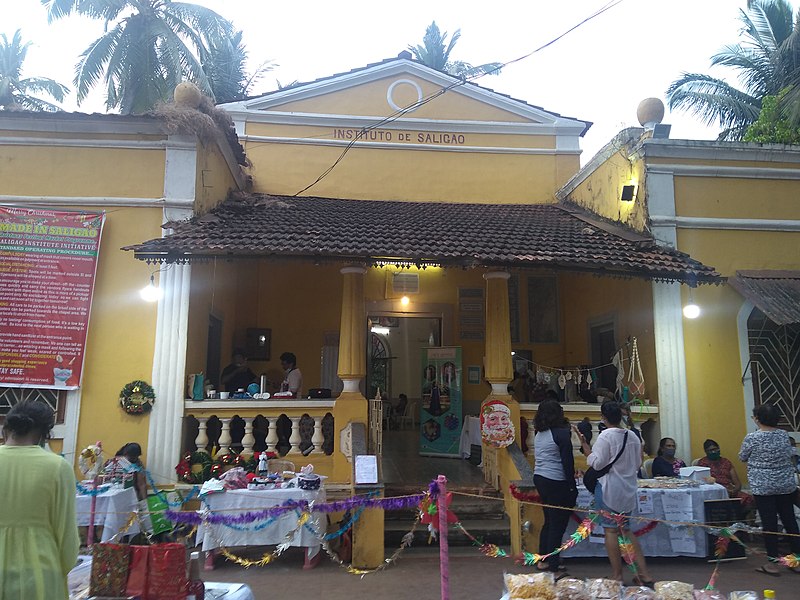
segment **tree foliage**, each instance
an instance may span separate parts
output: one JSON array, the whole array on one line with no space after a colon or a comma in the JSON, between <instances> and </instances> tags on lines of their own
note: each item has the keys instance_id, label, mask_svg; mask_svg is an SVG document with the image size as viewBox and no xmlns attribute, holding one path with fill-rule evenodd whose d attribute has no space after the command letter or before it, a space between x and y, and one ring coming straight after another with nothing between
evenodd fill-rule
<instances>
[{"instance_id":1,"label":"tree foliage","mask_svg":"<svg viewBox=\"0 0 800 600\"><path fill-rule=\"evenodd\" d=\"M76 67L75 80L79 103L85 99L91 89L103 81L106 88L106 105L109 110L117 109L124 114L145 112L153 108L155 104L168 99L177 84L184 80L192 81L208 94L213 94L208 77L202 67L199 57L207 54L209 46L229 43L234 31L231 23L212 10L194 4L169 0L40 0L47 9L50 21L75 13L104 20L105 32L84 50Z\"/></svg>"},{"instance_id":2,"label":"tree foliage","mask_svg":"<svg viewBox=\"0 0 800 600\"><path fill-rule=\"evenodd\" d=\"M800 145L800 127L792 123L789 117L781 107L781 101L785 95L786 91L776 96L768 96L762 99L762 107L758 118L748 129L743 138L744 141L764 143Z\"/></svg>"},{"instance_id":3,"label":"tree foliage","mask_svg":"<svg viewBox=\"0 0 800 600\"><path fill-rule=\"evenodd\" d=\"M749 126L758 119L764 98L777 95L798 80L800 59L798 37L800 30L800 12L795 22L790 4L785 0L749 0L746 10L740 10L741 42L727 45L711 58L711 66L730 67L738 73L739 87L713 76L695 73L684 73L668 87L667 96L670 109L682 109L694 114L706 124L722 126L719 140L741 140Z\"/></svg>"},{"instance_id":4,"label":"tree foliage","mask_svg":"<svg viewBox=\"0 0 800 600\"><path fill-rule=\"evenodd\" d=\"M224 103L240 101L251 95L253 86L263 78L264 74L274 69L276 65L272 60L263 61L250 75L245 68L248 57L248 52L242 40L243 32L237 30L230 39L220 39L210 40L208 47L201 50L201 65L208 79L209 85L216 103Z\"/></svg>"},{"instance_id":5,"label":"tree foliage","mask_svg":"<svg viewBox=\"0 0 800 600\"><path fill-rule=\"evenodd\" d=\"M49 78L41 77L22 77L23 64L26 58L30 42L23 43L21 31L17 29L10 41L5 34L0 34L0 109L7 110L57 111L61 109L56 105L39 97L38 94L44 94L59 102L63 102L65 96L69 91L67 87Z\"/></svg>"},{"instance_id":6,"label":"tree foliage","mask_svg":"<svg viewBox=\"0 0 800 600\"><path fill-rule=\"evenodd\" d=\"M447 32L442 33L434 20L427 28L421 44L407 46L415 59L429 67L463 79L469 78L484 74L499 74L502 64L495 62L475 66L464 61L451 59L451 54L461 35L460 29L457 29L449 40Z\"/></svg>"}]
</instances>

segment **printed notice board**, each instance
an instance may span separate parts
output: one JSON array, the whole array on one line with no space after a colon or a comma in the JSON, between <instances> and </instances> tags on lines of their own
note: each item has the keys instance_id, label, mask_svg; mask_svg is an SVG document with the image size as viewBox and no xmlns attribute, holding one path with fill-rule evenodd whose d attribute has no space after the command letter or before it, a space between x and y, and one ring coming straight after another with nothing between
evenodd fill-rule
<instances>
[{"instance_id":1,"label":"printed notice board","mask_svg":"<svg viewBox=\"0 0 800 600\"><path fill-rule=\"evenodd\" d=\"M462 423L462 396L463 392L462 377L462 347L436 347L422 349L422 406L420 412L420 454L459 457L459 446Z\"/></svg>"}]
</instances>

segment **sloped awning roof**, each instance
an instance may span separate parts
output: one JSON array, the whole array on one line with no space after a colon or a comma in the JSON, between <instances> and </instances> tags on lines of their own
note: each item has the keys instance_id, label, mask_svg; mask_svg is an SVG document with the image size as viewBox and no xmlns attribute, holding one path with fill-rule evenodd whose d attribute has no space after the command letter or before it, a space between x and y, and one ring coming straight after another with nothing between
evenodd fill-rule
<instances>
[{"instance_id":1,"label":"sloped awning roof","mask_svg":"<svg viewBox=\"0 0 800 600\"><path fill-rule=\"evenodd\" d=\"M731 286L763 312L770 320L779 325L800 323L800 271L776 271L764 270L762 271L737 271L736 276L728 280Z\"/></svg>"},{"instance_id":2,"label":"sloped awning roof","mask_svg":"<svg viewBox=\"0 0 800 600\"><path fill-rule=\"evenodd\" d=\"M123 248L134 252L137 259L154 262L183 262L221 258L291 257L317 261L331 260L375 264L388 261L420 265L437 264L444 266L483 267L546 268L594 272L599 274L696 283L719 283L723 279L711 268L678 251L657 245L651 238L594 218L571 204L476 204L359 200L261 195L236 195L203 216L164 225L172 229L174 234Z\"/></svg>"}]
</instances>

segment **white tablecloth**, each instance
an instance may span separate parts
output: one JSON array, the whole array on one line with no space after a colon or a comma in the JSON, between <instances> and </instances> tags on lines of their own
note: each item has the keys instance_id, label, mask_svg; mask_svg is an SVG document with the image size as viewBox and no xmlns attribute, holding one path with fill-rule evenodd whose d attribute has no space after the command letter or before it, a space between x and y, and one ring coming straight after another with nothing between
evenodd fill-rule
<instances>
[{"instance_id":1,"label":"white tablecloth","mask_svg":"<svg viewBox=\"0 0 800 600\"><path fill-rule=\"evenodd\" d=\"M123 489L113 488L107 492L98 495L95 510L94 525L103 527L101 542L106 542L119 532L122 527L128 522L131 513L138 509L137 495L133 488ZM90 522L92 496L78 494L76 498L76 514L78 526L88 526ZM125 535L133 535L140 532L139 523L135 521L126 532Z\"/></svg>"},{"instance_id":2,"label":"white tablecloth","mask_svg":"<svg viewBox=\"0 0 800 600\"><path fill-rule=\"evenodd\" d=\"M237 525L246 531L220 524L207 526L203 524L198 528L197 539L202 541L202 550L207 551L221 547L277 545L286 542L286 536L297 529L297 511L289 509L268 526L259 530L252 530L256 524ZM257 511L280 505L290 500L321 503L325 501L325 490L310 491L291 488L270 490L231 490L206 496L203 501L211 511L223 515L237 515L249 511ZM308 548L307 557L312 558L319 552L320 543L317 537L304 525L291 540L291 546ZM307 524L323 535L326 530L325 514L313 513L313 522Z\"/></svg>"},{"instance_id":3,"label":"white tablecloth","mask_svg":"<svg viewBox=\"0 0 800 600\"><path fill-rule=\"evenodd\" d=\"M716 500L729 498L726 489L718 484L704 484L698 487L678 489L639 489L640 496L645 496L638 506L648 509L648 496L652 498L652 512L641 512L636 510L632 513L644 518L685 522L705 522L704 501L709 500ZM703 558L708 554L706 529L698 527L674 527L661 523L651 531L638 538L645 556L687 556ZM563 553L563 557L598 556L606 556L602 528L596 525L593 529L591 538L580 543ZM578 506L586 506L593 497L583 486L579 486ZM647 525L648 520L630 520L631 530L636 531ZM577 527L577 523L572 519L563 540L567 540ZM586 513L578 513L582 518Z\"/></svg>"},{"instance_id":4,"label":"white tablecloth","mask_svg":"<svg viewBox=\"0 0 800 600\"><path fill-rule=\"evenodd\" d=\"M471 453L471 445L481 445L481 438L480 421L479 417L471 416L465 416L460 438L459 453L462 458L470 457Z\"/></svg>"}]
</instances>

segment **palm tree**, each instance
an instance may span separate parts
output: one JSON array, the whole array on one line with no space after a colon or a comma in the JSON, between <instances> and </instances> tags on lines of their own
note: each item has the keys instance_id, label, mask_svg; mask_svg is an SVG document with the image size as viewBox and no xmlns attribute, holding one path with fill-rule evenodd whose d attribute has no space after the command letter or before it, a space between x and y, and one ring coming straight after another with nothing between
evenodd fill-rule
<instances>
[{"instance_id":1,"label":"palm tree","mask_svg":"<svg viewBox=\"0 0 800 600\"><path fill-rule=\"evenodd\" d=\"M421 44L415 46L409 45L408 48L416 60L432 68L463 79L471 78L486 74L499 74L502 64L495 62L475 66L463 61L451 60L450 55L461 35L460 29L456 30L448 43L448 32L442 33L434 20L427 28Z\"/></svg>"},{"instance_id":2,"label":"palm tree","mask_svg":"<svg viewBox=\"0 0 800 600\"><path fill-rule=\"evenodd\" d=\"M118 109L124 114L145 112L153 108L156 103L167 100L177 84L184 80L195 82L207 95L212 93L208 79L198 58L210 44L229 39L232 33L232 24L212 10L194 4L167 0L40 0L48 9L48 17L51 21L75 13L105 20L106 32L84 50L76 67L75 81L79 104L102 78L106 85L106 105L109 110Z\"/></svg>"},{"instance_id":3,"label":"palm tree","mask_svg":"<svg viewBox=\"0 0 800 600\"><path fill-rule=\"evenodd\" d=\"M42 93L47 94L58 102L63 102L65 94L69 91L67 87L49 78L37 77L21 78L22 69L31 41L23 44L20 30L16 30L10 42L5 34L0 35L1 39L0 44L0 109L7 110L24 109L22 110L55 111L61 110L57 105L32 95Z\"/></svg>"},{"instance_id":4,"label":"palm tree","mask_svg":"<svg viewBox=\"0 0 800 600\"><path fill-rule=\"evenodd\" d=\"M251 95L252 87L263 77L265 73L275 68L275 63L268 59L259 65L252 74L248 74L245 69L248 53L242 40L243 32L238 30L230 39L223 38L210 40L208 47L201 50L201 65L208 79L210 88L217 103L225 103L239 101L244 99Z\"/></svg>"},{"instance_id":5,"label":"palm tree","mask_svg":"<svg viewBox=\"0 0 800 600\"><path fill-rule=\"evenodd\" d=\"M741 89L722 80L705 74L685 73L667 88L667 98L670 109L682 109L693 113L708 125L719 124L722 128L718 140L740 140L750 125L758 119L764 97L777 95L797 78L798 53L791 48L797 46L795 28L791 5L785 0L749 0L747 9L740 12L742 42L728 45L710 59L712 66L719 65L737 69ZM800 29L800 13L796 25Z\"/></svg>"}]
</instances>

